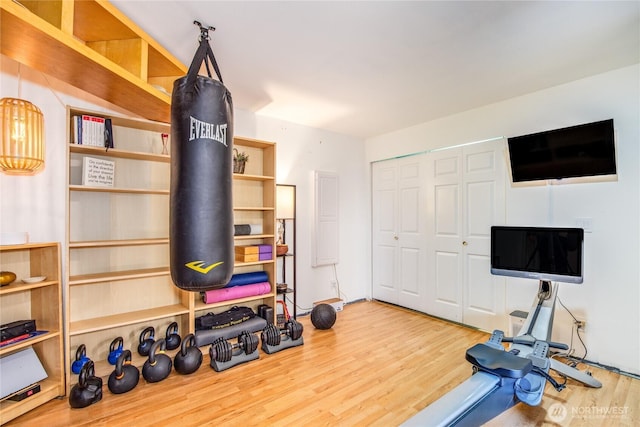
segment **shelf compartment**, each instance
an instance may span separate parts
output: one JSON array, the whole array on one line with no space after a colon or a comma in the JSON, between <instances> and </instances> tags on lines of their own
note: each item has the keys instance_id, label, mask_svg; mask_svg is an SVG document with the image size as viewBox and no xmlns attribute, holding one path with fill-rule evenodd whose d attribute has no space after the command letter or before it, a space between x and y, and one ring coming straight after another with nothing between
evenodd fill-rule
<instances>
[{"instance_id":1,"label":"shelf compartment","mask_svg":"<svg viewBox=\"0 0 640 427\"><path fill-rule=\"evenodd\" d=\"M255 234L253 235L238 235L234 236L235 241L236 240L254 240L272 238L276 237L272 234Z\"/></svg>"},{"instance_id":2,"label":"shelf compartment","mask_svg":"<svg viewBox=\"0 0 640 427\"><path fill-rule=\"evenodd\" d=\"M261 207L257 206L249 207L241 207L237 206L232 209L235 211L275 211L275 207Z\"/></svg>"},{"instance_id":3,"label":"shelf compartment","mask_svg":"<svg viewBox=\"0 0 640 427\"><path fill-rule=\"evenodd\" d=\"M60 332L58 331L51 330L46 333L34 336L15 343L0 348L0 356L2 356L33 345L47 340L60 337Z\"/></svg>"},{"instance_id":4,"label":"shelf compartment","mask_svg":"<svg viewBox=\"0 0 640 427\"><path fill-rule=\"evenodd\" d=\"M275 177L271 176L258 175L242 174L238 174L234 173L233 175L233 179L241 180L258 181L271 181L275 179Z\"/></svg>"},{"instance_id":5,"label":"shelf compartment","mask_svg":"<svg viewBox=\"0 0 640 427\"><path fill-rule=\"evenodd\" d=\"M165 244L169 244L169 238L150 238L148 239L135 239L113 240L78 241L69 243L69 249L95 248L129 246L156 245Z\"/></svg>"},{"instance_id":6,"label":"shelf compartment","mask_svg":"<svg viewBox=\"0 0 640 427\"><path fill-rule=\"evenodd\" d=\"M17 3L3 0L0 4L1 17L1 53L23 64L45 73L51 73L51 64L56 64L53 76L60 80L86 91L98 97L149 119L170 122L170 96L157 89L137 75L92 49L72 34L63 31ZM117 9L107 3L100 2L100 6L110 9L100 17L94 17L89 21L92 25L106 17L117 13ZM135 25L120 13L117 18L131 28ZM135 31L140 38L142 33L147 43L157 43L141 31ZM169 56L167 60L177 65L179 61ZM74 5L83 5L85 1L76 1ZM186 74L186 66L179 66ZM98 2L85 2L92 6Z\"/></svg>"},{"instance_id":7,"label":"shelf compartment","mask_svg":"<svg viewBox=\"0 0 640 427\"><path fill-rule=\"evenodd\" d=\"M59 381L52 379L50 377L38 383L41 388L40 392L33 395L27 399L17 402L6 400L0 402L0 424L3 424L21 415L26 412L35 408L51 400L64 394L64 390Z\"/></svg>"},{"instance_id":8,"label":"shelf compartment","mask_svg":"<svg viewBox=\"0 0 640 427\"><path fill-rule=\"evenodd\" d=\"M129 189L125 188L103 187L95 187L80 185L69 185L69 191L88 192L116 193L125 194L139 194L162 195L169 195L171 191L167 190L135 189L131 188Z\"/></svg>"},{"instance_id":9,"label":"shelf compartment","mask_svg":"<svg viewBox=\"0 0 640 427\"><path fill-rule=\"evenodd\" d=\"M166 155L142 152L122 150L112 148L107 151L103 147L88 146L71 143L69 147L70 152L74 153L98 156L138 160L153 161L155 162L170 163L170 156Z\"/></svg>"},{"instance_id":10,"label":"shelf compartment","mask_svg":"<svg viewBox=\"0 0 640 427\"><path fill-rule=\"evenodd\" d=\"M236 305L270 298L274 298L276 294L273 292L269 292L271 293L261 295L253 296L226 301L222 301L210 304L205 304L201 298L197 298L195 304L195 311L200 311L233 305Z\"/></svg>"},{"instance_id":11,"label":"shelf compartment","mask_svg":"<svg viewBox=\"0 0 640 427\"><path fill-rule=\"evenodd\" d=\"M0 288L0 295L5 295L13 293L23 292L45 287L57 285L59 283L55 280L46 280L41 282L35 283L13 283L4 287Z\"/></svg>"},{"instance_id":12,"label":"shelf compartment","mask_svg":"<svg viewBox=\"0 0 640 427\"><path fill-rule=\"evenodd\" d=\"M272 260L267 260L248 262L240 262L236 261L234 265L236 267L245 267L259 265L271 264L274 263L274 262L273 258Z\"/></svg>"},{"instance_id":13,"label":"shelf compartment","mask_svg":"<svg viewBox=\"0 0 640 427\"><path fill-rule=\"evenodd\" d=\"M169 267L159 267L157 268L141 269L121 271L115 271L103 273L99 273L79 275L69 277L69 286L85 285L86 284L135 279L169 275Z\"/></svg>"},{"instance_id":14,"label":"shelf compartment","mask_svg":"<svg viewBox=\"0 0 640 427\"><path fill-rule=\"evenodd\" d=\"M172 305L118 314L101 317L69 322L69 335L73 336L100 331L125 326L148 322L169 317L183 315L189 313L189 308L179 304Z\"/></svg>"}]
</instances>

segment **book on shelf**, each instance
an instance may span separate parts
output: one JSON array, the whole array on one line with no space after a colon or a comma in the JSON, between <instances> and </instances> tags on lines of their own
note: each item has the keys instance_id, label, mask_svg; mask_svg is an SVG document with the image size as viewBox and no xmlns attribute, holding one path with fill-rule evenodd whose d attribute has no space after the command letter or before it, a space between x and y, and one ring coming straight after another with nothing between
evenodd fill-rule
<instances>
[{"instance_id":1,"label":"book on shelf","mask_svg":"<svg viewBox=\"0 0 640 427\"><path fill-rule=\"evenodd\" d=\"M104 140L104 147L108 149L110 148L114 148L113 130L112 121L109 117L105 119Z\"/></svg>"},{"instance_id":2,"label":"book on shelf","mask_svg":"<svg viewBox=\"0 0 640 427\"><path fill-rule=\"evenodd\" d=\"M87 115L77 115L73 117L73 143L75 144L100 147L113 148L113 141L111 119L106 119L102 117Z\"/></svg>"}]
</instances>

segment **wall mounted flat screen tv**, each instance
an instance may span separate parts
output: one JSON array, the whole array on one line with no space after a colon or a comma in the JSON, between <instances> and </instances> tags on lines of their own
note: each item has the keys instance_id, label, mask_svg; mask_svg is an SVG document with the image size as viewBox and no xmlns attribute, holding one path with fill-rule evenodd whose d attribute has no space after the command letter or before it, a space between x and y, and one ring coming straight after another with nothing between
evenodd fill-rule
<instances>
[{"instance_id":1,"label":"wall mounted flat screen tv","mask_svg":"<svg viewBox=\"0 0 640 427\"><path fill-rule=\"evenodd\" d=\"M530 183L534 181L557 180L585 177L598 177L598 181L615 180L617 171L614 135L613 119L601 121L526 135L508 138L508 147L511 170L512 183Z\"/></svg>"},{"instance_id":2,"label":"wall mounted flat screen tv","mask_svg":"<svg viewBox=\"0 0 640 427\"><path fill-rule=\"evenodd\" d=\"M492 226L491 231L491 274L528 278L549 281L556 281L570 283L583 283L583 252L584 230L579 228L529 227L503 226Z\"/></svg>"}]
</instances>

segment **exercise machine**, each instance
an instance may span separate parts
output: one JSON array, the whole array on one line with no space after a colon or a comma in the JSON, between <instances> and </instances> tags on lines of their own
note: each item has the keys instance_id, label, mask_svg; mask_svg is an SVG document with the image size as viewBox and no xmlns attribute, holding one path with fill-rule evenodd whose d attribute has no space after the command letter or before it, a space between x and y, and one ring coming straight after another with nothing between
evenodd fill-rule
<instances>
[{"instance_id":1,"label":"exercise machine","mask_svg":"<svg viewBox=\"0 0 640 427\"><path fill-rule=\"evenodd\" d=\"M518 335L514 337L505 337L503 331L495 330L487 342L474 345L466 351L466 358L473 366L473 373L471 377L404 423L403 426L478 426L490 420L504 411L520 403L535 406L540 404L547 382L551 384L558 392L565 388L565 383L559 383L548 374L550 370L580 382L590 387L599 388L603 385L596 379L584 372L549 357L549 348L568 349L565 344L550 341L558 285L546 280L540 280L538 291L528 315ZM502 343L510 343L509 350L505 349Z\"/></svg>"}]
</instances>

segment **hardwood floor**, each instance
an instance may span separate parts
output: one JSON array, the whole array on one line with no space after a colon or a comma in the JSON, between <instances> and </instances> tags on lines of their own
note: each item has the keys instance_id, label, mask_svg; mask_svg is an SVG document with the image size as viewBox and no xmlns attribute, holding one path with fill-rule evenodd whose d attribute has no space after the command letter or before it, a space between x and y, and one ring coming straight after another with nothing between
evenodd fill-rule
<instances>
[{"instance_id":1,"label":"hardwood floor","mask_svg":"<svg viewBox=\"0 0 640 427\"><path fill-rule=\"evenodd\" d=\"M218 373L209 367L209 358L206 354L203 366L192 376L181 376L173 372L164 382L149 384L143 378L133 391L122 395L112 395L105 386L103 400L85 409L70 409L67 399L52 401L10 422L6 426L178 426L226 425L299 426L397 426L471 375L471 368L464 358L466 348L487 339L487 334L397 307L377 302L361 302L345 306L333 328L325 331L315 330L307 315L299 319L304 325L304 345L270 355L260 352L260 359ZM591 389L570 380L565 391L557 392L548 385L541 406L531 408L521 403L489 422L491 426L519 426L546 425L581 426L640 425L640 381L599 369L590 368L603 385L602 389Z\"/></svg>"}]
</instances>

